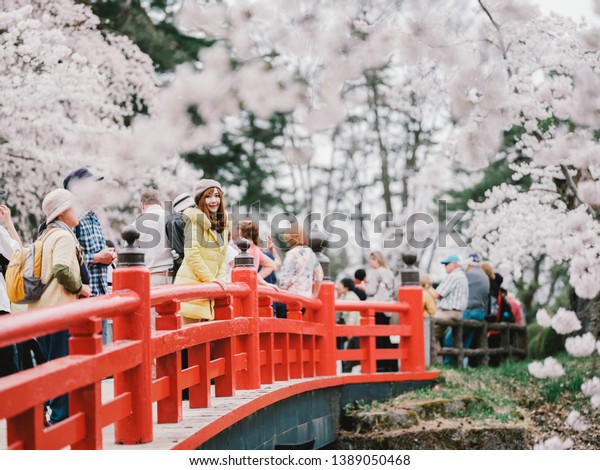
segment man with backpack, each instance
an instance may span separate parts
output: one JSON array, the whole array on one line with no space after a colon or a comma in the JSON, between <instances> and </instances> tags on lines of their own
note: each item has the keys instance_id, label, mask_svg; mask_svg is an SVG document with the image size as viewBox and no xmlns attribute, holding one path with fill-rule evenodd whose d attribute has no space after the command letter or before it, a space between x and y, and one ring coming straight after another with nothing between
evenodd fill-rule
<instances>
[{"instance_id":1,"label":"man with backpack","mask_svg":"<svg viewBox=\"0 0 600 470\"><path fill-rule=\"evenodd\" d=\"M185 225L186 221L183 215L184 210L195 205L193 198L188 193L182 193L173 200L172 213L167 214L166 227L166 233L173 255L173 279L176 275L178 270L182 263L184 257L185 241Z\"/></svg>"},{"instance_id":2,"label":"man with backpack","mask_svg":"<svg viewBox=\"0 0 600 470\"><path fill-rule=\"evenodd\" d=\"M141 197L139 206L141 213L136 219L133 224L140 234L138 241L139 247L143 250L145 257L145 264L150 272L151 285L156 286L168 284L172 284L173 274L173 256L166 238L166 218L163 203L157 190L153 189L148 189L143 192Z\"/></svg>"}]
</instances>

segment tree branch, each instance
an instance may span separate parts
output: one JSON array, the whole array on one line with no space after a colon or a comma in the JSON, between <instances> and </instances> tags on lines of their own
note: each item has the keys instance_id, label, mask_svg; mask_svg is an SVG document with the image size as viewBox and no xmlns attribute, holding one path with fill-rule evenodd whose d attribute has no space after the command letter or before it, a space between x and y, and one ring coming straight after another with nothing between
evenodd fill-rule
<instances>
[{"instance_id":1,"label":"tree branch","mask_svg":"<svg viewBox=\"0 0 600 470\"><path fill-rule=\"evenodd\" d=\"M588 204L581 200L580 196L579 196L577 188L568 170L564 164L561 164L560 167L561 171L565 177L567 184L569 188L572 192L576 199L586 206L586 211L595 219L598 217L594 209Z\"/></svg>"},{"instance_id":2,"label":"tree branch","mask_svg":"<svg viewBox=\"0 0 600 470\"><path fill-rule=\"evenodd\" d=\"M479 4L489 19L496 30L499 43L502 55L505 60L507 59L507 49L504 42L503 36L501 30L500 25L496 22L491 14L484 4L482 0L478 0ZM508 70L508 71L510 75L510 70Z\"/></svg>"}]
</instances>

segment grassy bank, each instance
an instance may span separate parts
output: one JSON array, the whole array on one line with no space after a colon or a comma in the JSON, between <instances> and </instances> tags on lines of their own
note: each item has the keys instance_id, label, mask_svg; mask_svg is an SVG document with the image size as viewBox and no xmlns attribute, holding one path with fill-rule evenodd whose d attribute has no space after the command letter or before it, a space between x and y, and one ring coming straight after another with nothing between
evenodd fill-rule
<instances>
[{"instance_id":1,"label":"grassy bank","mask_svg":"<svg viewBox=\"0 0 600 470\"><path fill-rule=\"evenodd\" d=\"M442 419L448 424L454 420L461 425L488 426L522 423L529 428L530 445L557 435L564 439L568 437L574 440L574 449L600 449L600 410L592 408L590 399L581 392L581 384L594 376L600 376L600 361L596 353L590 358L574 358L564 354L556 357L566 371L562 377L554 379L537 379L530 375L527 368L529 361L514 362L509 361L496 368L456 368L443 367L439 381L433 388L406 393L389 402L366 405L358 403L354 408L390 411L404 407L408 404L460 397L474 397L473 405ZM586 431L576 432L565 421L572 410L576 410L591 424Z\"/></svg>"}]
</instances>

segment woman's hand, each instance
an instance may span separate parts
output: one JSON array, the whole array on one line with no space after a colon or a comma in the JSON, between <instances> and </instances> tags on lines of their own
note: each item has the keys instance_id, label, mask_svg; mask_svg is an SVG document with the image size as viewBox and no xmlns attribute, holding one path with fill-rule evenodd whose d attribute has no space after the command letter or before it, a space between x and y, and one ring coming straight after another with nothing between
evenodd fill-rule
<instances>
[{"instance_id":1,"label":"woman's hand","mask_svg":"<svg viewBox=\"0 0 600 470\"><path fill-rule=\"evenodd\" d=\"M13 225L10 210L7 205L1 204L0 207L0 222L2 222L8 227Z\"/></svg>"},{"instance_id":2,"label":"woman's hand","mask_svg":"<svg viewBox=\"0 0 600 470\"><path fill-rule=\"evenodd\" d=\"M274 244L270 235L267 235L266 238L267 245L267 249L271 252L274 247Z\"/></svg>"}]
</instances>

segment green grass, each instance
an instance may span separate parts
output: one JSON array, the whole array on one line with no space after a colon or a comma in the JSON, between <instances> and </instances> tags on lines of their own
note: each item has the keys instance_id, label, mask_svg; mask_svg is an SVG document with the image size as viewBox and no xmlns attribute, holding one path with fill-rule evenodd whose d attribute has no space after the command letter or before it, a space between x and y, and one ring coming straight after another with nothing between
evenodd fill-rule
<instances>
[{"instance_id":1,"label":"green grass","mask_svg":"<svg viewBox=\"0 0 600 470\"><path fill-rule=\"evenodd\" d=\"M555 358L563 365L565 372L564 376L554 379L537 379L530 374L527 367L530 361L507 361L495 368L486 367L474 368L456 368L445 366L439 367L442 372L435 386L429 389L423 389L403 394L387 404L374 404L373 409L380 407L388 408L395 404L399 405L409 402L417 402L464 396L473 396L479 399L476 404L456 414L456 418L469 418L473 420L492 421L503 423L517 422L523 420L523 411L535 409L548 403L570 409L590 409L590 400L581 393L581 386L584 381L599 374L599 356L595 354L590 358L574 358L560 352Z\"/></svg>"}]
</instances>

